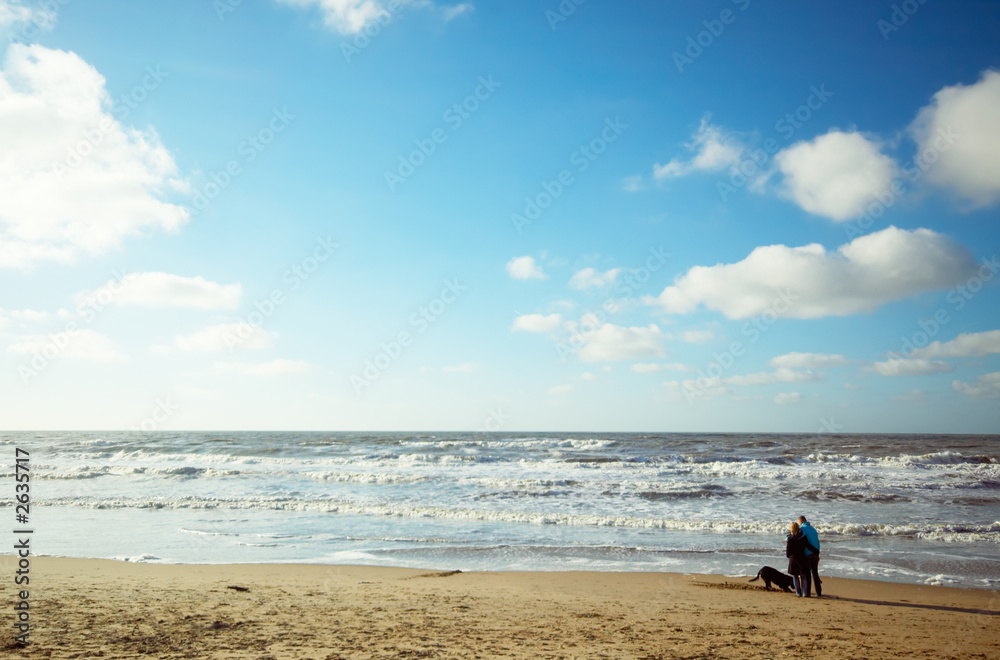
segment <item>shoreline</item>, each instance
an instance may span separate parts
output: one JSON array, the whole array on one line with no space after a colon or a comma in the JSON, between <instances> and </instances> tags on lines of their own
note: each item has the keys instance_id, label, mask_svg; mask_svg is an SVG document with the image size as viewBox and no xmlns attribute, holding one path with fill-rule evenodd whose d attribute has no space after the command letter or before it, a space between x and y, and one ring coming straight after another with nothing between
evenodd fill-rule
<instances>
[{"instance_id":1,"label":"shoreline","mask_svg":"<svg viewBox=\"0 0 1000 660\"><path fill-rule=\"evenodd\" d=\"M200 657L292 659L402 657L473 657L760 658L787 657L835 658L934 657L973 658L995 657L1000 619L1000 593L984 589L910 584L845 578L824 578L824 597L807 599L764 588L744 577L625 572L456 572L415 569L314 564L158 564L99 559L32 557L30 593L32 621L31 646L21 651L14 647L12 627L5 623L0 648L13 656L125 658L145 653L164 658ZM0 569L13 576L16 566L13 556L1 557ZM6 590L8 616L13 620L14 586Z\"/></svg>"},{"instance_id":2,"label":"shoreline","mask_svg":"<svg viewBox=\"0 0 1000 660\"><path fill-rule=\"evenodd\" d=\"M135 560L121 557L110 558L92 557L80 557L46 554L33 555L34 559L108 562L139 565L183 567L212 566L281 566L320 567L339 566L345 568L399 570L418 570L424 572L439 572L449 570L445 569L367 564L328 564L320 562L302 561L278 562L184 562L166 561L159 558ZM738 581L743 578L748 580L755 575L732 575L719 573L611 570L588 570L574 569L563 571L546 569L482 570L459 570L463 574L546 574L550 573L623 574L669 575L683 577L699 577L725 579ZM963 590L982 591L1000 596L1000 582L996 588L931 583L872 578L864 578L821 575L825 583L826 579L864 584L871 583L901 586L932 587ZM778 569L785 573L784 559Z\"/></svg>"}]
</instances>

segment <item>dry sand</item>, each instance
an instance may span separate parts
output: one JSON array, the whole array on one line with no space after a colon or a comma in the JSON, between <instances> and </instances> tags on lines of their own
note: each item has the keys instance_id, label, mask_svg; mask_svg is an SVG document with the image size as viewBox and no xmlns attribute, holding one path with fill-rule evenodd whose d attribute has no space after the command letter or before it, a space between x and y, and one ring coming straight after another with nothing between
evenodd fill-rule
<instances>
[{"instance_id":1,"label":"dry sand","mask_svg":"<svg viewBox=\"0 0 1000 660\"><path fill-rule=\"evenodd\" d=\"M645 573L540 572L534 573L445 573L423 570L311 565L163 565L36 557L31 564L31 645L26 650L13 647L13 584L6 590L0 654L4 657L102 658L273 658L277 659L390 658L837 658L1000 658L1000 592L825 578L823 599L800 599L791 594L766 591L742 578ZM14 558L0 558L0 569L14 575Z\"/></svg>"}]
</instances>

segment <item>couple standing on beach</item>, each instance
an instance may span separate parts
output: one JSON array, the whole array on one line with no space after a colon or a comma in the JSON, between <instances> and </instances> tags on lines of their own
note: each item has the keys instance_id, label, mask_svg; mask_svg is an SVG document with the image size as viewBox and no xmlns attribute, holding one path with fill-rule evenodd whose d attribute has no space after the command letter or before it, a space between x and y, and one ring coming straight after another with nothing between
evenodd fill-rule
<instances>
[{"instance_id":1,"label":"couple standing on beach","mask_svg":"<svg viewBox=\"0 0 1000 660\"><path fill-rule=\"evenodd\" d=\"M792 577L796 594L801 597L810 597L810 583L814 580L816 596L822 596L821 583L818 575L819 551L820 544L817 532L807 520L805 516L800 516L797 522L792 522L790 526L790 533L786 538L786 556L789 561L788 572Z\"/></svg>"}]
</instances>

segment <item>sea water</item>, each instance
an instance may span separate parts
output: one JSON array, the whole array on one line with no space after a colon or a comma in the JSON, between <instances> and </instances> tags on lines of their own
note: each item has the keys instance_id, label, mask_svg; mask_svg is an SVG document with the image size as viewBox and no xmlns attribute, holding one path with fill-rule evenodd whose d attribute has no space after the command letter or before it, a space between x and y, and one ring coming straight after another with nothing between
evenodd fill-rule
<instances>
[{"instance_id":1,"label":"sea water","mask_svg":"<svg viewBox=\"0 0 1000 660\"><path fill-rule=\"evenodd\" d=\"M558 570L657 571L752 575L764 564L785 570L784 541L789 522L804 514L819 531L822 546L821 575L1000 589L1000 437L940 435L647 434L622 433L487 433L9 432L0 435L11 497L4 502L13 525L14 447L31 452L33 550L39 554L177 563L281 562L380 565L449 570Z\"/></svg>"}]
</instances>

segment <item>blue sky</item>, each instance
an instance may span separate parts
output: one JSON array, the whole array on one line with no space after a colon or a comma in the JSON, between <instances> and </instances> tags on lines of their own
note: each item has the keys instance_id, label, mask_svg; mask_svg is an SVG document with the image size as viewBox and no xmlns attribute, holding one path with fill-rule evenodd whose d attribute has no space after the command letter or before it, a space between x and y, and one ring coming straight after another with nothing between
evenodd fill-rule
<instances>
[{"instance_id":1,"label":"blue sky","mask_svg":"<svg viewBox=\"0 0 1000 660\"><path fill-rule=\"evenodd\" d=\"M1000 326L997 260L1000 250L1000 56L1000 6L989 2L809 3L792 7L745 0L708 3L453 2L364 0L175 1L138 3L0 0L0 396L0 427L12 429L187 429L996 432L1000 421Z\"/></svg>"}]
</instances>

